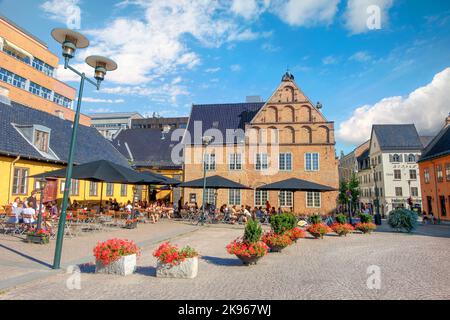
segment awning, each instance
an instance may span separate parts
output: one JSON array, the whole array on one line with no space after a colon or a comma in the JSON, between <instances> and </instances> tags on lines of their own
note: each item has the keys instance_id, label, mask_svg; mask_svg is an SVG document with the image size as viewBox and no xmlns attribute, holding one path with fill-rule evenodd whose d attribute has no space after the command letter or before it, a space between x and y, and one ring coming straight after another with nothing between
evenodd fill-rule
<instances>
[{"instance_id":1,"label":"awning","mask_svg":"<svg viewBox=\"0 0 450 320\"><path fill-rule=\"evenodd\" d=\"M217 175L216 176L206 177L206 188L211 189L252 189L252 188L233 181ZM177 187L182 187L198 189L202 189L204 186L204 178L199 179L187 182L182 183Z\"/></svg>"},{"instance_id":2,"label":"awning","mask_svg":"<svg viewBox=\"0 0 450 320\"><path fill-rule=\"evenodd\" d=\"M269 184L256 188L258 190L271 190L296 191L304 191L323 192L336 191L337 189L305 180L295 178L285 180Z\"/></svg>"}]
</instances>

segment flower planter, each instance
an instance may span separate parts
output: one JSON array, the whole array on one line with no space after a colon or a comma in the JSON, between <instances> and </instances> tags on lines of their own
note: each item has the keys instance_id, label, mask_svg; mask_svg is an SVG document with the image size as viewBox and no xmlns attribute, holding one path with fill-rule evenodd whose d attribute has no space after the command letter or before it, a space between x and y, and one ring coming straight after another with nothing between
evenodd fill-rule
<instances>
[{"instance_id":1,"label":"flower planter","mask_svg":"<svg viewBox=\"0 0 450 320\"><path fill-rule=\"evenodd\" d=\"M132 223L127 224L123 227L126 229L136 229L137 227L137 222L134 222Z\"/></svg>"},{"instance_id":2,"label":"flower planter","mask_svg":"<svg viewBox=\"0 0 450 320\"><path fill-rule=\"evenodd\" d=\"M285 248L287 247L285 246L275 246L277 245L270 246L269 244L270 252L280 252Z\"/></svg>"},{"instance_id":3,"label":"flower planter","mask_svg":"<svg viewBox=\"0 0 450 320\"><path fill-rule=\"evenodd\" d=\"M133 255L123 256L119 259L105 266L100 262L96 260L96 268L95 272L102 274L113 274L118 275L125 276L133 274L136 269L136 264L137 254L131 254Z\"/></svg>"},{"instance_id":4,"label":"flower planter","mask_svg":"<svg viewBox=\"0 0 450 320\"><path fill-rule=\"evenodd\" d=\"M244 256L236 255L243 263L243 264L247 266L252 265L256 265L257 263L262 257L258 256L253 256L247 257L249 256Z\"/></svg>"},{"instance_id":5,"label":"flower planter","mask_svg":"<svg viewBox=\"0 0 450 320\"><path fill-rule=\"evenodd\" d=\"M27 242L31 243L40 244L48 244L49 242L49 236L47 235L27 235L27 239L26 237Z\"/></svg>"},{"instance_id":6,"label":"flower planter","mask_svg":"<svg viewBox=\"0 0 450 320\"><path fill-rule=\"evenodd\" d=\"M315 238L318 239L323 239L324 235L322 234L309 233Z\"/></svg>"},{"instance_id":7,"label":"flower planter","mask_svg":"<svg viewBox=\"0 0 450 320\"><path fill-rule=\"evenodd\" d=\"M191 279L197 277L198 271L198 256L193 258L189 258L181 262L177 265L175 265L164 263L157 262L156 276L160 278L182 278Z\"/></svg>"}]
</instances>

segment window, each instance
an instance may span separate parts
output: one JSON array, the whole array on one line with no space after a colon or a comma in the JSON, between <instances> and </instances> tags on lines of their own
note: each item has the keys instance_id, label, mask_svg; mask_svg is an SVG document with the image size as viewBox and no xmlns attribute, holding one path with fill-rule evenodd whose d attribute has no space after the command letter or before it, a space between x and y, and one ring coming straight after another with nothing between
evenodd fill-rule
<instances>
[{"instance_id":1,"label":"window","mask_svg":"<svg viewBox=\"0 0 450 320\"><path fill-rule=\"evenodd\" d=\"M230 189L229 192L229 204L232 205L240 205L241 203L241 194L239 189Z\"/></svg>"},{"instance_id":2,"label":"window","mask_svg":"<svg viewBox=\"0 0 450 320\"><path fill-rule=\"evenodd\" d=\"M411 196L414 197L418 197L418 188L416 187L412 187L411 190Z\"/></svg>"},{"instance_id":3,"label":"window","mask_svg":"<svg viewBox=\"0 0 450 320\"><path fill-rule=\"evenodd\" d=\"M410 175L410 179L413 180L417 180L417 171L413 169L412 169L409 171Z\"/></svg>"},{"instance_id":4,"label":"window","mask_svg":"<svg viewBox=\"0 0 450 320\"><path fill-rule=\"evenodd\" d=\"M113 196L114 194L114 184L112 183L107 183L106 186L106 196Z\"/></svg>"},{"instance_id":5,"label":"window","mask_svg":"<svg viewBox=\"0 0 450 320\"><path fill-rule=\"evenodd\" d=\"M394 179L397 180L401 180L401 170L394 170Z\"/></svg>"},{"instance_id":6,"label":"window","mask_svg":"<svg viewBox=\"0 0 450 320\"><path fill-rule=\"evenodd\" d=\"M79 194L79 180L72 179L71 186L71 195L74 196L78 196Z\"/></svg>"},{"instance_id":7,"label":"window","mask_svg":"<svg viewBox=\"0 0 450 320\"><path fill-rule=\"evenodd\" d=\"M34 94L39 96L45 99L50 100L51 96L51 90L48 89L37 84L33 82L30 82L29 91Z\"/></svg>"},{"instance_id":8,"label":"window","mask_svg":"<svg viewBox=\"0 0 450 320\"><path fill-rule=\"evenodd\" d=\"M255 170L267 170L268 168L268 158L267 154L256 154L256 157Z\"/></svg>"},{"instance_id":9,"label":"window","mask_svg":"<svg viewBox=\"0 0 450 320\"><path fill-rule=\"evenodd\" d=\"M279 197L280 201L280 207L292 207L293 205L293 193L290 191L280 191Z\"/></svg>"},{"instance_id":10,"label":"window","mask_svg":"<svg viewBox=\"0 0 450 320\"><path fill-rule=\"evenodd\" d=\"M416 158L414 154L409 154L407 160L407 162L413 163L416 162Z\"/></svg>"},{"instance_id":11,"label":"window","mask_svg":"<svg viewBox=\"0 0 450 320\"><path fill-rule=\"evenodd\" d=\"M206 203L213 204L215 203L215 190L213 189L208 188L206 189L205 190L205 199Z\"/></svg>"},{"instance_id":12,"label":"window","mask_svg":"<svg viewBox=\"0 0 450 320\"><path fill-rule=\"evenodd\" d=\"M98 194L98 183L96 182L90 182L89 189L89 195L92 196L97 196Z\"/></svg>"},{"instance_id":13,"label":"window","mask_svg":"<svg viewBox=\"0 0 450 320\"><path fill-rule=\"evenodd\" d=\"M268 191L266 190L255 190L255 206L259 207L260 206L265 206L266 203L268 199Z\"/></svg>"},{"instance_id":14,"label":"window","mask_svg":"<svg viewBox=\"0 0 450 320\"><path fill-rule=\"evenodd\" d=\"M450 181L450 163L447 163L446 166L446 180L449 181Z\"/></svg>"},{"instance_id":15,"label":"window","mask_svg":"<svg viewBox=\"0 0 450 320\"><path fill-rule=\"evenodd\" d=\"M381 164L382 162L382 157L380 154L378 157L378 163Z\"/></svg>"},{"instance_id":16,"label":"window","mask_svg":"<svg viewBox=\"0 0 450 320\"><path fill-rule=\"evenodd\" d=\"M49 134L50 133L39 130L34 130L34 144L36 148L40 151L45 152L47 153L49 150Z\"/></svg>"},{"instance_id":17,"label":"window","mask_svg":"<svg viewBox=\"0 0 450 320\"><path fill-rule=\"evenodd\" d=\"M53 77L54 71L54 67L51 66L39 59L35 58L33 58L32 66L39 71L40 71L51 77Z\"/></svg>"},{"instance_id":18,"label":"window","mask_svg":"<svg viewBox=\"0 0 450 320\"><path fill-rule=\"evenodd\" d=\"M390 162L401 162L401 156L398 154L394 154L391 159L393 160Z\"/></svg>"},{"instance_id":19,"label":"window","mask_svg":"<svg viewBox=\"0 0 450 320\"><path fill-rule=\"evenodd\" d=\"M26 79L15 74L5 69L1 68L0 69L0 80L19 88L24 89L26 88Z\"/></svg>"},{"instance_id":20,"label":"window","mask_svg":"<svg viewBox=\"0 0 450 320\"><path fill-rule=\"evenodd\" d=\"M395 190L396 196L403 196L402 189L402 187L395 187Z\"/></svg>"},{"instance_id":21,"label":"window","mask_svg":"<svg viewBox=\"0 0 450 320\"><path fill-rule=\"evenodd\" d=\"M57 93L54 93L53 99L53 103L54 102L58 104L67 108L71 108L72 106L72 100L69 99Z\"/></svg>"},{"instance_id":22,"label":"window","mask_svg":"<svg viewBox=\"0 0 450 320\"><path fill-rule=\"evenodd\" d=\"M308 171L319 171L319 153L306 153L305 156L305 170Z\"/></svg>"},{"instance_id":23,"label":"window","mask_svg":"<svg viewBox=\"0 0 450 320\"><path fill-rule=\"evenodd\" d=\"M321 206L321 197L320 192L307 192L306 197L307 195L307 207L312 208L320 208Z\"/></svg>"},{"instance_id":24,"label":"window","mask_svg":"<svg viewBox=\"0 0 450 320\"><path fill-rule=\"evenodd\" d=\"M121 186L121 193L120 191L121 197L126 197L127 195L127 185L123 184Z\"/></svg>"},{"instance_id":25,"label":"window","mask_svg":"<svg viewBox=\"0 0 450 320\"><path fill-rule=\"evenodd\" d=\"M443 174L442 167L441 165L437 165L436 168L436 173L437 181L439 182L443 182Z\"/></svg>"},{"instance_id":26,"label":"window","mask_svg":"<svg viewBox=\"0 0 450 320\"><path fill-rule=\"evenodd\" d=\"M379 193L380 197L383 197L383 188L380 187L379 189Z\"/></svg>"},{"instance_id":27,"label":"window","mask_svg":"<svg viewBox=\"0 0 450 320\"><path fill-rule=\"evenodd\" d=\"M212 171L216 170L215 154L205 154L205 161L204 166L205 164L205 169L208 171Z\"/></svg>"},{"instance_id":28,"label":"window","mask_svg":"<svg viewBox=\"0 0 450 320\"><path fill-rule=\"evenodd\" d=\"M3 48L3 52L4 52L10 56L23 62L27 64L30 64L30 57L21 54L12 48L8 47L5 45Z\"/></svg>"},{"instance_id":29,"label":"window","mask_svg":"<svg viewBox=\"0 0 450 320\"><path fill-rule=\"evenodd\" d=\"M292 169L292 154L290 153L281 153L279 156L279 170L286 171L291 171Z\"/></svg>"},{"instance_id":30,"label":"window","mask_svg":"<svg viewBox=\"0 0 450 320\"><path fill-rule=\"evenodd\" d=\"M65 180L61 180L60 183L60 190L59 190L61 194L63 194L65 190Z\"/></svg>"},{"instance_id":31,"label":"window","mask_svg":"<svg viewBox=\"0 0 450 320\"><path fill-rule=\"evenodd\" d=\"M242 155L240 154L230 154L229 157L229 170L242 170Z\"/></svg>"},{"instance_id":32,"label":"window","mask_svg":"<svg viewBox=\"0 0 450 320\"><path fill-rule=\"evenodd\" d=\"M12 189L12 193L15 195L25 195L29 192L27 192L28 186L28 181L29 169L23 168L14 168L13 184Z\"/></svg>"}]
</instances>

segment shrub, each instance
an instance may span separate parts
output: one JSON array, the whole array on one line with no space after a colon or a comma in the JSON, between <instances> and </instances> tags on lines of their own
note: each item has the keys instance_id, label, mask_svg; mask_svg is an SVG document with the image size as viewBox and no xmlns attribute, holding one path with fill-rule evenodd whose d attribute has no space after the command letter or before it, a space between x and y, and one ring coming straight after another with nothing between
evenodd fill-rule
<instances>
[{"instance_id":1,"label":"shrub","mask_svg":"<svg viewBox=\"0 0 450 320\"><path fill-rule=\"evenodd\" d=\"M342 224L346 224L347 222L347 216L344 214L338 214L335 219L336 219L337 223Z\"/></svg>"},{"instance_id":2,"label":"shrub","mask_svg":"<svg viewBox=\"0 0 450 320\"><path fill-rule=\"evenodd\" d=\"M111 239L105 242L98 243L94 249L94 255L97 261L98 261L104 266L105 266L115 261L120 259L122 256L126 256L130 255L135 254L139 255L140 251L136 244L132 241L120 239Z\"/></svg>"},{"instance_id":3,"label":"shrub","mask_svg":"<svg viewBox=\"0 0 450 320\"><path fill-rule=\"evenodd\" d=\"M322 218L321 216L316 214L317 215L311 215L309 219L311 224L318 224L322 223Z\"/></svg>"},{"instance_id":4,"label":"shrub","mask_svg":"<svg viewBox=\"0 0 450 320\"><path fill-rule=\"evenodd\" d=\"M354 227L350 224L346 223L342 224L338 222L331 226L331 229L340 236L346 236L346 235L354 230Z\"/></svg>"},{"instance_id":5,"label":"shrub","mask_svg":"<svg viewBox=\"0 0 450 320\"><path fill-rule=\"evenodd\" d=\"M370 233L377 228L375 224L370 222L366 223L361 223L361 222L356 224L355 229L361 231L361 232L367 234L365 233Z\"/></svg>"},{"instance_id":6,"label":"shrub","mask_svg":"<svg viewBox=\"0 0 450 320\"><path fill-rule=\"evenodd\" d=\"M246 225L244 233L244 239L243 237L244 242L251 243L255 243L259 242L262 234L262 229L258 222L252 219L249 219Z\"/></svg>"},{"instance_id":7,"label":"shrub","mask_svg":"<svg viewBox=\"0 0 450 320\"><path fill-rule=\"evenodd\" d=\"M169 244L171 242L166 242L161 244L159 248L154 251L153 256L157 258L160 263L165 264L177 265L182 262L189 258L193 258L199 256L195 249L191 248L192 247L187 246L179 250L177 246Z\"/></svg>"},{"instance_id":8,"label":"shrub","mask_svg":"<svg viewBox=\"0 0 450 320\"><path fill-rule=\"evenodd\" d=\"M270 217L270 221L271 227L273 232L277 234L282 234L286 231L291 230L296 227L297 223L296 217L293 214L286 213L282 214L274 215Z\"/></svg>"},{"instance_id":9,"label":"shrub","mask_svg":"<svg viewBox=\"0 0 450 320\"><path fill-rule=\"evenodd\" d=\"M371 220L373 220L371 215L369 214L362 213L358 216L360 217L361 223L369 223L373 221Z\"/></svg>"},{"instance_id":10,"label":"shrub","mask_svg":"<svg viewBox=\"0 0 450 320\"><path fill-rule=\"evenodd\" d=\"M262 241L255 242L251 243L248 243L239 239L237 239L230 243L227 247L227 253L232 254L239 256L248 257L262 257L266 255L269 249L267 245Z\"/></svg>"},{"instance_id":11,"label":"shrub","mask_svg":"<svg viewBox=\"0 0 450 320\"><path fill-rule=\"evenodd\" d=\"M308 227L306 230L312 235L316 238L318 239L318 238L322 239L324 235L332 231L332 229L325 224L323 223L317 223L319 224L314 224Z\"/></svg>"},{"instance_id":12,"label":"shrub","mask_svg":"<svg viewBox=\"0 0 450 320\"><path fill-rule=\"evenodd\" d=\"M269 232L265 234L264 234L262 238L262 241L268 245L270 247L281 247L283 248L288 246L292 244L292 240L291 239L288 235L284 234L277 234L273 232Z\"/></svg>"},{"instance_id":13,"label":"shrub","mask_svg":"<svg viewBox=\"0 0 450 320\"><path fill-rule=\"evenodd\" d=\"M417 222L418 216L416 212L410 210L404 209L398 209L392 211L389 213L388 224L393 228L399 231L404 230L409 233L413 231L417 226Z\"/></svg>"},{"instance_id":14,"label":"shrub","mask_svg":"<svg viewBox=\"0 0 450 320\"><path fill-rule=\"evenodd\" d=\"M289 236L292 241L295 241L301 238L304 238L305 236L305 232L301 229L298 227L296 227L291 230L286 231L285 234L285 235Z\"/></svg>"}]
</instances>

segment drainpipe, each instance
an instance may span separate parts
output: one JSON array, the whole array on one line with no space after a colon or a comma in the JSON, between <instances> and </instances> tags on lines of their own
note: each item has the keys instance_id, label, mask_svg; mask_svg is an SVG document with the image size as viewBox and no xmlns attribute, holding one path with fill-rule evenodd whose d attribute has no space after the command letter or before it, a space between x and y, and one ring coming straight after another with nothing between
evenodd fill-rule
<instances>
[{"instance_id":1,"label":"drainpipe","mask_svg":"<svg viewBox=\"0 0 450 320\"><path fill-rule=\"evenodd\" d=\"M7 203L9 204L10 202L11 189L11 185L13 177L13 169L16 163L20 160L21 156L20 155L14 160L13 160L10 166L10 175L8 189L8 199Z\"/></svg>"}]
</instances>

